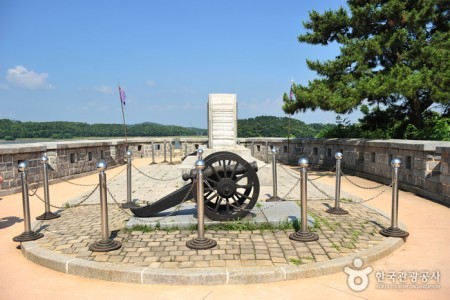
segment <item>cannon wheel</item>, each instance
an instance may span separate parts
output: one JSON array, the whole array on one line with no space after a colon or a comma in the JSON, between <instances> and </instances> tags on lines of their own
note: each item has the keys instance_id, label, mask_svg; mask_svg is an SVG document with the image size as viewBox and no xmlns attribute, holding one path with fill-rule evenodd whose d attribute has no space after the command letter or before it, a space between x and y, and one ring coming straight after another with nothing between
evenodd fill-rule
<instances>
[{"instance_id":1,"label":"cannon wheel","mask_svg":"<svg viewBox=\"0 0 450 300\"><path fill-rule=\"evenodd\" d=\"M237 220L246 216L254 206L258 199L260 186L258 177L255 171L248 162L238 155L228 152L215 152L204 159L206 168L210 167L213 172L211 176L205 178L208 184L204 183L205 214L211 219L217 221L224 221ZM239 166L243 167L244 172L235 172Z\"/></svg>"}]
</instances>

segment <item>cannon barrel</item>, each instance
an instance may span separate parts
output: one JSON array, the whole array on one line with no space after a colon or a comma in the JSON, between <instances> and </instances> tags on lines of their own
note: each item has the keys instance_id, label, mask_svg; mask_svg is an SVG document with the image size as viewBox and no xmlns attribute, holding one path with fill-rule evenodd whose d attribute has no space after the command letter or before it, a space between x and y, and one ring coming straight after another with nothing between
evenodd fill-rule
<instances>
[{"instance_id":1,"label":"cannon barrel","mask_svg":"<svg viewBox=\"0 0 450 300\"><path fill-rule=\"evenodd\" d=\"M230 173L234 171L236 176L237 175L244 174L247 170L243 165L239 164L238 164L236 168L236 165L228 165L215 167L215 169L219 174L225 172ZM191 169L189 173L185 173L181 176L184 181L188 181L189 179L193 180L196 178L197 174L197 170L195 169ZM208 167L203 170L203 172L205 177L210 177L214 172L212 168ZM254 171L257 172L258 170L257 162L255 161L251 163L249 163L249 164Z\"/></svg>"},{"instance_id":2,"label":"cannon barrel","mask_svg":"<svg viewBox=\"0 0 450 300\"><path fill-rule=\"evenodd\" d=\"M222 151L213 153L204 159L206 167L203 171L205 176L208 180L204 187L205 215L212 220L219 221L238 220L246 216L254 206L258 199L259 193L259 180L257 175L258 167L256 162L249 163L236 154L229 152ZM194 180L197 175L197 170L193 169L188 173L182 175L182 178L186 181L190 179L193 181L164 197L152 203L145 206L131 209L135 216L140 217L148 217L153 216L165 210L180 204L184 201L196 197L193 188Z\"/></svg>"}]
</instances>

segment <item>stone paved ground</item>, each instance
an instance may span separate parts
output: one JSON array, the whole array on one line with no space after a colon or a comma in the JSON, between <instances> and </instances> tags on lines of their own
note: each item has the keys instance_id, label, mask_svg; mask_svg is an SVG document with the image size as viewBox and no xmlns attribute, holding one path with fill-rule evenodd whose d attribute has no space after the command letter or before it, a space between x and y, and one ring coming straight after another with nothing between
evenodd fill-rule
<instances>
[{"instance_id":1,"label":"stone paved ground","mask_svg":"<svg viewBox=\"0 0 450 300\"><path fill-rule=\"evenodd\" d=\"M294 229L257 230L247 231L206 230L206 236L216 240L218 244L215 248L207 250L192 250L186 247L185 242L197 236L197 232L188 230L176 230L145 232L124 230L125 223L130 216L116 205L109 205L109 228L116 240L122 242L122 248L107 253L91 252L88 248L90 244L100 239L100 210L99 205L78 206L62 211L61 218L38 224L44 228L44 238L36 241L41 247L74 257L100 262L109 262L156 268L185 268L273 266L296 265L325 261L367 249L381 242L384 238L378 232L382 226L389 227L389 220L377 212L363 205L342 203L341 207L349 211L349 215L330 215L324 211L334 203L329 200L312 199L308 203L308 213L316 219L315 232L320 236L318 241L305 243L292 241L288 238ZM330 187L320 186L326 190Z\"/></svg>"},{"instance_id":2,"label":"stone paved ground","mask_svg":"<svg viewBox=\"0 0 450 300\"><path fill-rule=\"evenodd\" d=\"M334 187L308 182L308 213L316 219L316 227L311 229L319 235L319 241L306 243L291 241L288 236L295 231L294 228L269 230L241 230L237 231L207 230L206 236L217 241L218 245L211 250L192 250L186 247L185 243L198 235L195 230L176 230L145 232L124 230L125 224L130 216L130 212L119 208L114 202L126 202L126 175L124 166L123 171L108 178L109 228L115 239L123 243L119 250L104 253L92 252L88 249L89 245L101 238L100 223L99 190L94 190L96 182L92 183L92 191L87 198L81 195L69 201L72 207L61 212L61 218L38 224L44 228L44 238L36 241L42 247L67 255L93 261L119 263L156 268L242 267L297 265L325 261L370 248L384 240L378 232L381 226L390 226L389 220L375 211L363 205L342 203L342 207L350 212L348 215L330 215L324 210L335 205L328 195L334 195ZM181 187L178 165L157 164L133 168L132 197L140 202L152 202ZM296 202L299 198L298 169L279 165L278 174L278 195ZM271 186L261 186L260 201L264 201L271 196L273 190ZM313 181L320 176L334 176L334 173L309 173L309 179ZM350 198L351 196L343 194L342 197ZM83 206L76 205L83 201Z\"/></svg>"},{"instance_id":3,"label":"stone paved ground","mask_svg":"<svg viewBox=\"0 0 450 300\"><path fill-rule=\"evenodd\" d=\"M170 165L162 163L140 166L139 168L132 166L132 200L138 200L142 203L153 202L182 187L183 183L178 165ZM277 168L277 176L278 196L287 199L300 199L300 194L298 167L285 166L279 164ZM126 184L126 166L121 166L122 171L115 176L107 177L108 188L110 191L109 203L118 202L125 202L127 197ZM334 194L334 187L326 185L321 185L319 190L310 183L308 183L308 199L322 199ZM273 187L271 186L260 186L260 191L259 200L263 201L268 198L273 194ZM99 194L97 190L83 203L90 204L95 204L99 203ZM308 179L313 181L319 176L335 176L330 172L317 175L313 173L308 175ZM84 197L81 195L68 202L72 205L79 203ZM356 197L343 192L340 197L351 198ZM263 168L271 169L271 165L262 164L260 170ZM98 185L98 181L94 181L91 185L93 190ZM263 173L260 171L259 177ZM271 174L271 170L267 173Z\"/></svg>"}]
</instances>

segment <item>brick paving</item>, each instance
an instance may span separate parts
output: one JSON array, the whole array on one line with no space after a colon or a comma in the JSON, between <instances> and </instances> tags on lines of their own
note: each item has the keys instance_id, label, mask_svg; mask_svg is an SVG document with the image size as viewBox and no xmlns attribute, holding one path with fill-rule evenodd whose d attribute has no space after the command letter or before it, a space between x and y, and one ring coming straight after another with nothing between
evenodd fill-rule
<instances>
[{"instance_id":1,"label":"brick paving","mask_svg":"<svg viewBox=\"0 0 450 300\"><path fill-rule=\"evenodd\" d=\"M217 246L208 250L192 250L186 247L186 242L197 236L197 231L184 229L156 230L150 232L134 231L125 229L125 224L131 216L130 212L119 207L117 203L126 201L126 170L108 179L109 229L114 239L122 243L122 248L108 252L91 252L88 246L101 238L99 192L95 191L84 201L84 195L79 195L69 202L72 207L62 210L61 218L37 223L35 230L40 227L45 237L35 242L42 248L75 258L102 263L103 262L149 268L177 269L255 267L270 267L295 266L327 261L368 249L382 242L385 238L378 233L381 228L390 226L390 222L386 217L364 205L347 203L341 203L341 207L349 211L349 215L332 215L324 212L335 204L327 195L334 195L334 188L314 181L314 186L308 181L308 214L317 221L311 230L319 235L319 241L304 243L289 240L289 236L295 228L266 230L206 230L206 236L217 241ZM132 197L142 203L154 201L181 187L180 172L177 165L157 164L133 168ZM297 169L286 166L279 166L278 175L278 195L288 200L296 201L300 198ZM272 186L261 186L259 202L271 197ZM309 178L313 179L319 176L334 176L333 173L311 173ZM360 198L343 193L342 197L360 200ZM83 206L75 205L83 200ZM96 183L92 182L93 190Z\"/></svg>"},{"instance_id":2,"label":"brick paving","mask_svg":"<svg viewBox=\"0 0 450 300\"><path fill-rule=\"evenodd\" d=\"M197 236L196 230L159 230L148 232L124 230L125 224L130 214L113 204L109 204L109 228L115 240L122 242L122 248L108 252L93 252L88 249L89 245L101 238L100 227L100 206L94 204L69 208L61 212L61 218L40 223L36 226L43 228L44 238L36 241L39 246L71 257L98 262L106 262L152 268L181 269L219 267L276 267L290 265L300 265L326 261L371 248L386 239L377 232L383 227L389 227L390 221L384 216L364 205L343 203L341 207L349 211L349 215L330 215L324 211L334 205L332 201L315 197L308 202L308 213L316 219L316 225L311 230L319 235L319 241L304 243L289 240L289 234L293 233L294 229L257 230L245 231L206 230L206 236L217 241L217 247L207 250L192 250L186 247L186 242ZM321 185L319 188L330 191L330 187ZM165 168L170 166L160 164L160 168ZM162 186L168 186L165 181Z\"/></svg>"}]
</instances>

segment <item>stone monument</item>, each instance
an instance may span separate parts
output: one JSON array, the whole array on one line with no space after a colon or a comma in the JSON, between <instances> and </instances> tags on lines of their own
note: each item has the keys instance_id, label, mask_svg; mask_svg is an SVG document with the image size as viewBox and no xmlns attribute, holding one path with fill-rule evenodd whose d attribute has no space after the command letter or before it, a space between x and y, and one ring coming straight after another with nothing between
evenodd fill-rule
<instances>
[{"instance_id":1,"label":"stone monument","mask_svg":"<svg viewBox=\"0 0 450 300\"><path fill-rule=\"evenodd\" d=\"M236 94L209 94L207 107L208 115L208 148L212 149L229 150L235 149L237 142L237 103Z\"/></svg>"},{"instance_id":2,"label":"stone monument","mask_svg":"<svg viewBox=\"0 0 450 300\"><path fill-rule=\"evenodd\" d=\"M227 151L232 152L240 156L245 160L249 162L256 161L260 169L266 164L251 156L251 150L242 146L237 144L237 98L236 94L208 94L207 110L208 132L208 145L202 145L198 146L203 150L203 158L213 153L220 151ZM271 167L258 171L259 183L264 186L272 184ZM179 167L182 174L187 173L191 170L197 159L196 155L192 156L187 156ZM187 184L180 178L181 185Z\"/></svg>"}]
</instances>

